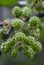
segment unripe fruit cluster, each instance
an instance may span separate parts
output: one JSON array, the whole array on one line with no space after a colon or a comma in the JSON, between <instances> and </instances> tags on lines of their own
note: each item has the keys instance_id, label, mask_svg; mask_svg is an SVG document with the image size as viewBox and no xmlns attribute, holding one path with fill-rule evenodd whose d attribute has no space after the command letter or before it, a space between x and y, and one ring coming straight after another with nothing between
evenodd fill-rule
<instances>
[{"instance_id":1,"label":"unripe fruit cluster","mask_svg":"<svg viewBox=\"0 0 44 65\"><path fill-rule=\"evenodd\" d=\"M25 40L25 34L21 32L19 32L15 34L15 40L17 41L21 41Z\"/></svg>"},{"instance_id":2,"label":"unripe fruit cluster","mask_svg":"<svg viewBox=\"0 0 44 65\"><path fill-rule=\"evenodd\" d=\"M24 54L28 57L33 58L33 56L35 53L31 46L28 47L28 48L24 50Z\"/></svg>"},{"instance_id":3,"label":"unripe fruit cluster","mask_svg":"<svg viewBox=\"0 0 44 65\"><path fill-rule=\"evenodd\" d=\"M21 44L22 49L24 48L24 54L29 57L28 57L33 58L34 55L35 55L35 53L40 53L42 49L42 46L40 42L35 40L35 38L31 36L29 36L27 37L27 36L25 36L25 34L21 32L17 32L14 37L7 40L6 42L1 45L1 48L3 52L8 52L12 48L12 46L14 46L14 48L12 49L11 54L13 56L16 57L18 54L20 50L19 49ZM19 44L19 43L21 43ZM16 42L16 43L15 42ZM15 44L14 44L15 43ZM15 45L15 46L14 45ZM26 47L25 46L26 46Z\"/></svg>"},{"instance_id":4,"label":"unripe fruit cluster","mask_svg":"<svg viewBox=\"0 0 44 65\"><path fill-rule=\"evenodd\" d=\"M36 38L36 40L38 40L40 36L40 28L39 30L40 23L40 19L38 17L34 16L30 18L29 21L28 27L30 28L30 34Z\"/></svg>"},{"instance_id":5,"label":"unripe fruit cluster","mask_svg":"<svg viewBox=\"0 0 44 65\"><path fill-rule=\"evenodd\" d=\"M23 27L24 23L22 20L16 18L16 19L13 20L11 24L14 28L16 30L17 30Z\"/></svg>"},{"instance_id":6,"label":"unripe fruit cluster","mask_svg":"<svg viewBox=\"0 0 44 65\"><path fill-rule=\"evenodd\" d=\"M14 15L17 17L19 17L20 16L22 12L20 7L16 6L18 7L14 7L12 13Z\"/></svg>"},{"instance_id":7,"label":"unripe fruit cluster","mask_svg":"<svg viewBox=\"0 0 44 65\"><path fill-rule=\"evenodd\" d=\"M1 45L1 47L2 51L6 53L7 52L9 51L14 44L15 43L14 38L13 36L13 38L9 38L6 42Z\"/></svg>"},{"instance_id":8,"label":"unripe fruit cluster","mask_svg":"<svg viewBox=\"0 0 44 65\"><path fill-rule=\"evenodd\" d=\"M32 10L27 7L23 7L21 10L21 8L16 6L17 7L14 7L12 12L14 16L15 15L17 17L21 16L24 17L28 17L26 18L30 17L30 16L32 12L30 11Z\"/></svg>"},{"instance_id":9,"label":"unripe fruit cluster","mask_svg":"<svg viewBox=\"0 0 44 65\"><path fill-rule=\"evenodd\" d=\"M31 16L28 23L24 23L21 19L17 18L12 20L12 22L10 24L11 27L13 27L14 33L11 39L10 37L6 42L2 43L1 48L2 52L9 52L7 51L11 50L11 55L15 57L16 57L21 50L24 50L24 54L28 57L33 58L33 57L36 53L40 53L42 49L42 46L40 42L39 43L40 31L39 27L40 25L40 19L38 17L34 16L32 18ZM22 15L25 17L29 17L31 12L31 11L28 7L24 7L22 10ZM15 16L19 17L21 14L21 9L19 7L15 7L14 9L13 7L13 14L15 14ZM29 33L25 34L27 32L27 29ZM26 24L26 28L25 26ZM24 32L25 29L25 33ZM24 29L24 30L23 31L23 29ZM27 34L28 34L28 35L27 36Z\"/></svg>"},{"instance_id":10,"label":"unripe fruit cluster","mask_svg":"<svg viewBox=\"0 0 44 65\"><path fill-rule=\"evenodd\" d=\"M34 16L29 19L29 24L27 25L29 25L31 29L35 29L39 27L40 23L40 19L38 17Z\"/></svg>"},{"instance_id":11,"label":"unripe fruit cluster","mask_svg":"<svg viewBox=\"0 0 44 65\"><path fill-rule=\"evenodd\" d=\"M22 16L24 17L28 17L26 18L30 17L30 16L32 12L30 11L32 10L27 7L23 7L25 8L22 8Z\"/></svg>"}]
</instances>

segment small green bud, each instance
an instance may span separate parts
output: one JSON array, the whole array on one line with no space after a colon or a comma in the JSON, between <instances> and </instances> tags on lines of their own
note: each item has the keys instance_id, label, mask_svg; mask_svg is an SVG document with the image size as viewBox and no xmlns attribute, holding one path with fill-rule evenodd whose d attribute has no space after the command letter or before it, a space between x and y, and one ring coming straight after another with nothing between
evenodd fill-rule
<instances>
[{"instance_id":1,"label":"small green bud","mask_svg":"<svg viewBox=\"0 0 44 65\"><path fill-rule=\"evenodd\" d=\"M35 53L31 46L28 47L28 48L24 50L24 54L28 57L33 58L33 57Z\"/></svg>"},{"instance_id":2,"label":"small green bud","mask_svg":"<svg viewBox=\"0 0 44 65\"><path fill-rule=\"evenodd\" d=\"M30 17L31 13L31 9L27 7L23 7L25 8L22 8L22 16L27 18Z\"/></svg>"},{"instance_id":3,"label":"small green bud","mask_svg":"<svg viewBox=\"0 0 44 65\"><path fill-rule=\"evenodd\" d=\"M35 29L39 27L40 23L40 19L38 17L34 16L30 18L29 21L28 25L31 29Z\"/></svg>"},{"instance_id":4,"label":"small green bud","mask_svg":"<svg viewBox=\"0 0 44 65\"><path fill-rule=\"evenodd\" d=\"M16 16L17 17L19 17L22 13L21 8L17 6L13 8L12 14Z\"/></svg>"},{"instance_id":5,"label":"small green bud","mask_svg":"<svg viewBox=\"0 0 44 65\"><path fill-rule=\"evenodd\" d=\"M25 34L21 32L17 32L15 35L15 40L18 41L24 41L25 37Z\"/></svg>"},{"instance_id":6,"label":"small green bud","mask_svg":"<svg viewBox=\"0 0 44 65\"><path fill-rule=\"evenodd\" d=\"M18 19L14 19L11 24L14 28L16 30L21 29L23 27L24 23L22 20Z\"/></svg>"}]
</instances>

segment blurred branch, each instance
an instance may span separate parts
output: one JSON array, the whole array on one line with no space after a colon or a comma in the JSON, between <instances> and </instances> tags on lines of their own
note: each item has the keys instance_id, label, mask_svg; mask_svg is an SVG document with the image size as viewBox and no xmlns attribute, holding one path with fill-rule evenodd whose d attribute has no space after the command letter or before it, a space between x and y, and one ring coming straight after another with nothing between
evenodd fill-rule
<instances>
[{"instance_id":1,"label":"blurred branch","mask_svg":"<svg viewBox=\"0 0 44 65\"><path fill-rule=\"evenodd\" d=\"M44 17L44 12L40 12L38 13L30 15L32 16L43 17Z\"/></svg>"}]
</instances>

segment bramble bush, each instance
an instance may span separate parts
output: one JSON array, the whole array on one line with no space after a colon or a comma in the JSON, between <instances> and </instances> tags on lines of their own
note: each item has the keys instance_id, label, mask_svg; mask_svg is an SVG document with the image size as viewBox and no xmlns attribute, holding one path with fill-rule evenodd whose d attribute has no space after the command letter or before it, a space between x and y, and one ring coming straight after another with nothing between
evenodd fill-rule
<instances>
[{"instance_id":1,"label":"bramble bush","mask_svg":"<svg viewBox=\"0 0 44 65\"><path fill-rule=\"evenodd\" d=\"M26 6L22 8L21 8L17 6L16 5L13 9L12 13L15 17L16 18L12 19L11 23L8 19L6 20L5 21L4 19L3 26L0 30L0 39L3 39L4 35L9 35L9 36L4 43L1 44L1 47L2 53L8 53L6 52L10 51L10 54L14 57L16 57L22 49L24 53L27 57L32 58L33 58L35 54L40 53L42 50L42 46L39 40L40 36L40 25L41 21L39 17L35 16L31 16L32 14L32 9ZM39 0L34 1L36 0L33 0L34 3L39 3L37 1ZM9 34L10 28L11 30L12 31L14 32L11 32ZM13 29L11 29L11 28L12 28ZM14 34L11 34L12 33Z\"/></svg>"}]
</instances>

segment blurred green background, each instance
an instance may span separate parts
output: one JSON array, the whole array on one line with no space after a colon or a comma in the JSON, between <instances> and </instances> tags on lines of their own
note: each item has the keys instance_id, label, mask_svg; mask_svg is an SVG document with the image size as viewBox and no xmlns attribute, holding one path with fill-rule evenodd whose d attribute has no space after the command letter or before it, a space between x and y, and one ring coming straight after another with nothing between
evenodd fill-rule
<instances>
[{"instance_id":1,"label":"blurred green background","mask_svg":"<svg viewBox=\"0 0 44 65\"><path fill-rule=\"evenodd\" d=\"M0 65L44 65L44 17L40 18L41 20L41 30L40 34L41 32L40 40L43 46L43 49L41 53L36 55L35 56L33 59L30 59L25 56L24 55L22 51L19 56L16 58L11 57L10 54L11 53L4 54L3 53L1 57L0 55ZM2 21L7 18L12 18L13 17L11 13L12 13L12 8L16 5L23 6L26 4L26 1L24 0L0 0L0 21ZM22 5L20 3L23 1L24 1L24 5L22 2Z\"/></svg>"},{"instance_id":2,"label":"blurred green background","mask_svg":"<svg viewBox=\"0 0 44 65\"><path fill-rule=\"evenodd\" d=\"M0 0L0 5L5 6L7 6L13 4L11 5L16 4L17 4L18 0Z\"/></svg>"}]
</instances>

